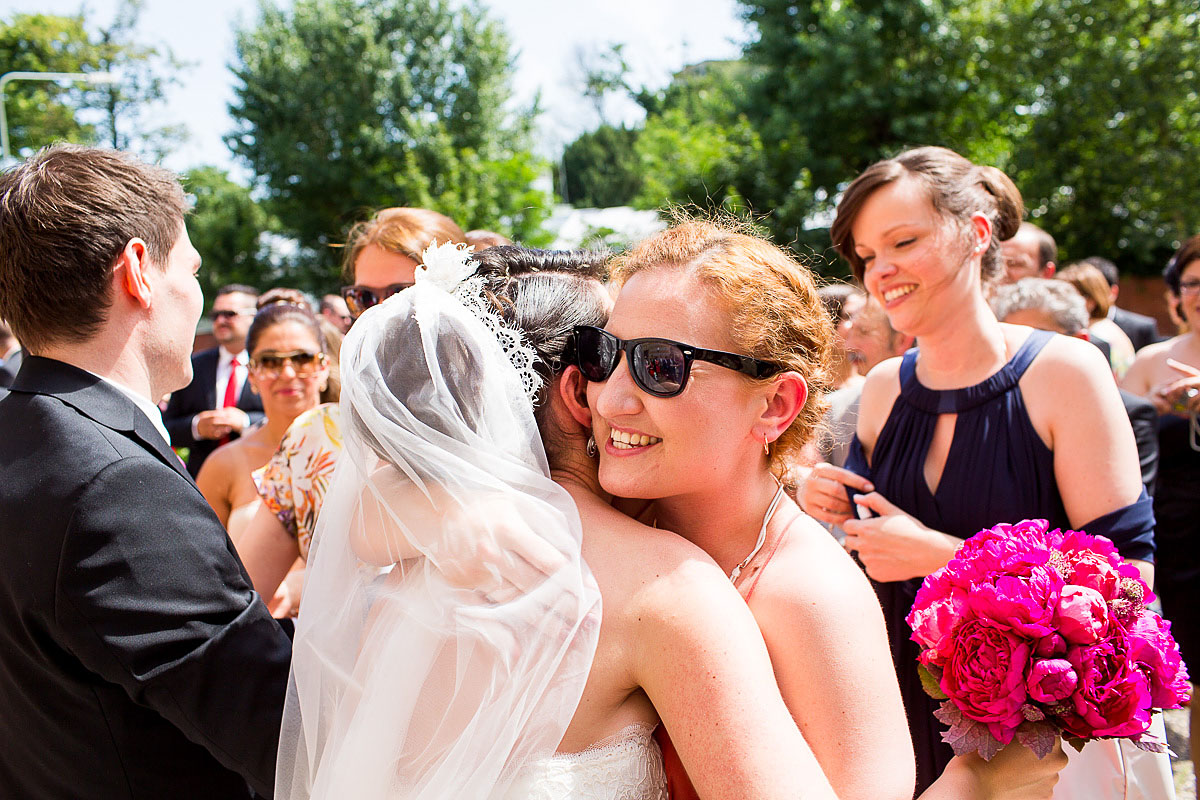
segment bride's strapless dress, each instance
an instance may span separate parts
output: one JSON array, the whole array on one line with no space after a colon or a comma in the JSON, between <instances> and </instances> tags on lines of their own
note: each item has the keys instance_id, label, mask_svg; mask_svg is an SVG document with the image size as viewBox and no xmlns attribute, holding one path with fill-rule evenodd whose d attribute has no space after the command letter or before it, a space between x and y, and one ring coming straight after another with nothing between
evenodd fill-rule
<instances>
[{"instance_id":1,"label":"bride's strapless dress","mask_svg":"<svg viewBox=\"0 0 1200 800\"><path fill-rule=\"evenodd\" d=\"M667 800L666 778L661 751L653 736L653 727L635 724L579 753L563 754L532 764L523 770L517 782L507 794L506 800Z\"/></svg>"}]
</instances>

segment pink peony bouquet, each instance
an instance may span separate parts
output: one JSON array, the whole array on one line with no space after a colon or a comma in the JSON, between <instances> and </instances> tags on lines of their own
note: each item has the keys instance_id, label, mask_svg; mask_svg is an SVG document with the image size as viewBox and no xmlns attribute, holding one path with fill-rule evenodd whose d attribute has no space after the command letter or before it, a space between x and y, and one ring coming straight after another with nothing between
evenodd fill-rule
<instances>
[{"instance_id":1,"label":"pink peony bouquet","mask_svg":"<svg viewBox=\"0 0 1200 800\"><path fill-rule=\"evenodd\" d=\"M1127 738L1143 749L1162 753L1167 746L1147 733L1154 708L1177 708L1189 700L1188 675L1166 621L1145 607L1154 598L1135 567L1123 562L1110 540L1074 531L1049 530L1046 520L1027 520L1014 525L1002 524L977 534L962 545L951 562L925 579L907 619L922 650L920 661L924 687L934 698L946 700L934 716L951 727L942 735L958 755L975 751L987 760L1015 738L1044 757L1059 734L1076 747L1093 738Z\"/></svg>"}]
</instances>

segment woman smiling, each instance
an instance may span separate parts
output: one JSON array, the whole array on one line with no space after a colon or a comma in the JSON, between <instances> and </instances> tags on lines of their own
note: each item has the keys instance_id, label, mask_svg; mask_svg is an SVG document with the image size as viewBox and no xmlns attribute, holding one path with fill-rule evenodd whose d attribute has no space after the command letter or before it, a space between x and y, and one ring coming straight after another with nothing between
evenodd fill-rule
<instances>
[{"instance_id":1,"label":"woman smiling","mask_svg":"<svg viewBox=\"0 0 1200 800\"><path fill-rule=\"evenodd\" d=\"M305 309L292 304L273 304L259 310L249 330L246 347L250 357L248 378L254 390L261 395L266 418L263 424L245 436L220 448L206 461L197 478L197 485L226 527L235 543L259 505L259 496L252 477L252 472L267 463L293 421L303 413L317 406L329 378L321 329L314 315Z\"/></svg>"}]
</instances>

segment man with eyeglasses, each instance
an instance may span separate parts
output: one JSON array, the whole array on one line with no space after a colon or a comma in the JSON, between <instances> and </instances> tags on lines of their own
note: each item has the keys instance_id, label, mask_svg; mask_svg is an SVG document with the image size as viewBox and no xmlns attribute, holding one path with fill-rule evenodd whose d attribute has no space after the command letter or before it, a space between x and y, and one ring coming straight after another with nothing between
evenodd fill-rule
<instances>
[{"instance_id":1,"label":"man with eyeglasses","mask_svg":"<svg viewBox=\"0 0 1200 800\"><path fill-rule=\"evenodd\" d=\"M219 346L196 353L192 358L194 380L187 387L173 394L163 416L173 447L189 448L187 463L189 473L195 477L204 461L218 446L239 436L243 431L263 418L262 403L247 381L248 367L245 345L248 330L256 312L257 290L247 285L233 284L219 288L211 313L213 335Z\"/></svg>"}]
</instances>

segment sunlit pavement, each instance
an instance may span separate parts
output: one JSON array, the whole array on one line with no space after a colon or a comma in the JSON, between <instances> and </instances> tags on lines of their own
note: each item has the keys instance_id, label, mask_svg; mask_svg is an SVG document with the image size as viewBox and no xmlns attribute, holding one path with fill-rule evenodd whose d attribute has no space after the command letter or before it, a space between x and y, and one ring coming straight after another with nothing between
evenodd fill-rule
<instances>
[{"instance_id":1,"label":"sunlit pavement","mask_svg":"<svg viewBox=\"0 0 1200 800\"><path fill-rule=\"evenodd\" d=\"M1177 800L1196 800L1194 773L1190 755L1188 730L1189 710L1184 708L1164 712L1168 742L1172 750L1179 757L1171 759L1174 774Z\"/></svg>"}]
</instances>

